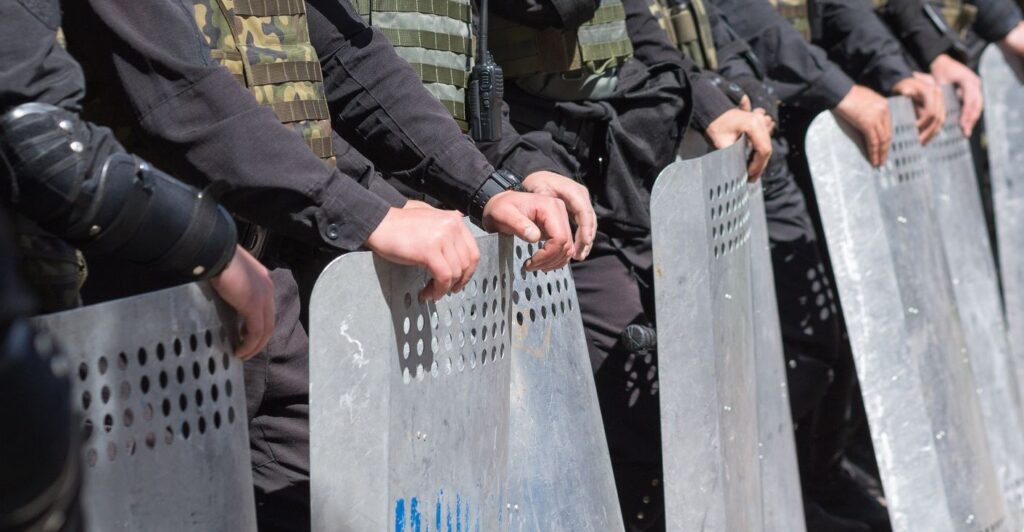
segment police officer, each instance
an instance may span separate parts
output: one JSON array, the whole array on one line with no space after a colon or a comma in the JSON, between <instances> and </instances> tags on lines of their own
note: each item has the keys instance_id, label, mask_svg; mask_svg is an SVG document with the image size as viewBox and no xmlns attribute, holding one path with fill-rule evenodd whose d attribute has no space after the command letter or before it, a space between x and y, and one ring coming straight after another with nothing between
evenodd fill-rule
<instances>
[{"instance_id":1,"label":"police officer","mask_svg":"<svg viewBox=\"0 0 1024 532\"><path fill-rule=\"evenodd\" d=\"M235 352L246 359L264 347L273 327L273 289L265 269L236 245L235 225L225 211L203 195L122 151L109 130L81 120L76 113L83 93L82 75L76 63L56 42L61 10L55 2L10 2L0 5L0 150L0 422L5 428L5 437L0 439L0 457L6 465L0 488L0 530L79 530L82 525L78 496L80 480L77 439L72 421L67 364L46 332L37 330L25 319L40 309L28 286L22 284L15 266L16 253L6 220L10 208L48 232L85 250L89 257L110 253L183 281L209 279L214 289L246 319L245 340Z\"/></svg>"},{"instance_id":2,"label":"police officer","mask_svg":"<svg viewBox=\"0 0 1024 532\"><path fill-rule=\"evenodd\" d=\"M802 138L810 119L820 111L832 109L865 136L869 159L876 165L885 161L891 137L887 104L876 92L855 83L830 57L840 61L857 78L879 90L905 93L915 99L921 139L926 141L936 134L945 116L936 87L916 78L901 56L900 46L873 15L868 3L815 2L812 18L802 2L779 1L779 10L790 20L788 24L764 2L725 0L716 2L725 21L751 44L782 103L782 128L791 147L789 161L813 213L815 209L802 154ZM804 230L773 250L789 379L808 526L812 530L885 530L888 526L885 509L841 468L845 414L854 379L852 359L841 334L841 325L831 287L833 283L821 244L815 244L814 231ZM807 262L803 272L813 283L800 280L793 262ZM815 36L825 50L809 45L805 40ZM784 248L810 242L787 253ZM789 222L790 231L800 225Z\"/></svg>"},{"instance_id":3,"label":"police officer","mask_svg":"<svg viewBox=\"0 0 1024 532\"><path fill-rule=\"evenodd\" d=\"M326 248L335 254L364 246L393 261L427 267L433 278L421 296L433 299L467 284L479 254L458 213L427 208L420 204L390 205L344 177L330 161L322 139L337 133L382 170L481 220L486 228L517 234L530 242L545 238L549 243L526 263L529 270L562 267L576 251L562 199L518 192L519 179L494 169L459 130L451 115L422 87L413 70L397 56L383 35L370 29L355 15L324 13L302 2L263 4L230 1L230 10L213 0L185 4L152 0L130 3L96 0L74 6L75 24L65 23L69 47L96 51L87 68L123 94L131 115L128 123L141 140L160 146L163 158L180 167L184 175L202 182L225 182L222 201L246 219L274 232L282 241L261 260L273 266L278 289L279 321L290 325L257 360L246 365L257 509L262 530L309 528L308 459L308 385L307 336L298 319L300 287L306 295L311 287L296 285L291 269L312 269L309 248ZM257 21L272 10L278 23L311 31L278 31ZM295 52L275 66L273 49L283 46ZM258 56L239 61L239 43Z\"/></svg>"},{"instance_id":4,"label":"police officer","mask_svg":"<svg viewBox=\"0 0 1024 532\"><path fill-rule=\"evenodd\" d=\"M744 132L751 137L756 152L749 165L751 178L758 178L770 153L767 121L763 115L740 111L711 82L695 76L697 69L691 62L682 62L643 3L531 0L491 3L489 47L504 72L511 121L520 133L547 134L561 147L557 159L565 171L587 185L593 195L598 216L598 234L590 259L572 265L624 520L629 530L656 530L664 527L660 455L661 451L656 374L657 360L650 334L631 334L654 327L650 237L650 188L660 171L674 159L681 138L691 118L716 147L731 144Z\"/></svg>"}]
</instances>

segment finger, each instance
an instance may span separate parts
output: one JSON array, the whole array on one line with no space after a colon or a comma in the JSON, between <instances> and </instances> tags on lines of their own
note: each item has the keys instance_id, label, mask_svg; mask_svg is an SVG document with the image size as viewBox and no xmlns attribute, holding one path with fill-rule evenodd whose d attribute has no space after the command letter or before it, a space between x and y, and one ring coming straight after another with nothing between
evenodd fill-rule
<instances>
[{"instance_id":1,"label":"finger","mask_svg":"<svg viewBox=\"0 0 1024 532\"><path fill-rule=\"evenodd\" d=\"M420 299L425 301L440 299L450 289L452 282L452 275L448 263L441 250L432 250L426 260L426 267L431 277L431 279L420 293Z\"/></svg>"},{"instance_id":2,"label":"finger","mask_svg":"<svg viewBox=\"0 0 1024 532\"><path fill-rule=\"evenodd\" d=\"M574 242L575 252L574 258L578 261L584 259L592 246L596 233L596 216L591 205L589 193L584 187L576 187L575 193L567 194L561 197L565 203L567 210L577 225Z\"/></svg>"},{"instance_id":3,"label":"finger","mask_svg":"<svg viewBox=\"0 0 1024 532\"><path fill-rule=\"evenodd\" d=\"M532 243L538 243L542 238L542 231L535 223L515 206L504 206L499 210L496 209L492 216L493 222L497 231L501 233L510 233L527 242Z\"/></svg>"},{"instance_id":4,"label":"finger","mask_svg":"<svg viewBox=\"0 0 1024 532\"><path fill-rule=\"evenodd\" d=\"M246 359L252 356L257 352L257 348L264 333L264 326L262 309L254 309L246 307L243 314L244 324L242 328L242 343L236 348L235 353L239 358Z\"/></svg>"},{"instance_id":5,"label":"finger","mask_svg":"<svg viewBox=\"0 0 1024 532\"><path fill-rule=\"evenodd\" d=\"M568 222L568 216L563 202L557 199L553 199L537 205L534 217L543 232L546 242L542 249L538 250L527 263L527 269L531 270L540 269L546 271L559 268L567 263L574 254L572 235Z\"/></svg>"},{"instance_id":6,"label":"finger","mask_svg":"<svg viewBox=\"0 0 1024 532\"><path fill-rule=\"evenodd\" d=\"M748 135L753 151L750 162L748 164L748 178L750 182L755 181L760 178L772 154L772 147L770 137L764 129L755 127L750 129Z\"/></svg>"},{"instance_id":7,"label":"finger","mask_svg":"<svg viewBox=\"0 0 1024 532\"><path fill-rule=\"evenodd\" d=\"M464 275L464 265L468 261L468 257L462 257L454 239L449 240L444 243L442 252L449 266L449 270L451 273L451 279L448 287L445 293L454 292L457 285L461 283Z\"/></svg>"},{"instance_id":8,"label":"finger","mask_svg":"<svg viewBox=\"0 0 1024 532\"><path fill-rule=\"evenodd\" d=\"M878 162L878 166L884 165L888 158L892 139L892 128L891 115L887 106L883 115L883 120L878 132L878 139L880 150L880 158Z\"/></svg>"},{"instance_id":9,"label":"finger","mask_svg":"<svg viewBox=\"0 0 1024 532\"><path fill-rule=\"evenodd\" d=\"M973 134L973 129L977 123L981 115L983 107L983 97L979 87L974 86L963 89L963 106L961 113L960 124L965 136L969 138Z\"/></svg>"},{"instance_id":10,"label":"finger","mask_svg":"<svg viewBox=\"0 0 1024 532\"><path fill-rule=\"evenodd\" d=\"M739 103L739 108L744 111L751 112L751 103L750 98L745 94L741 99Z\"/></svg>"},{"instance_id":11,"label":"finger","mask_svg":"<svg viewBox=\"0 0 1024 532\"><path fill-rule=\"evenodd\" d=\"M466 238L461 233L454 243L454 246L462 263L462 278L458 279L452 289L454 293L462 290L470 280L475 272L479 259L479 252L477 247L475 241L470 238ZM468 236L468 229L465 231Z\"/></svg>"}]
</instances>

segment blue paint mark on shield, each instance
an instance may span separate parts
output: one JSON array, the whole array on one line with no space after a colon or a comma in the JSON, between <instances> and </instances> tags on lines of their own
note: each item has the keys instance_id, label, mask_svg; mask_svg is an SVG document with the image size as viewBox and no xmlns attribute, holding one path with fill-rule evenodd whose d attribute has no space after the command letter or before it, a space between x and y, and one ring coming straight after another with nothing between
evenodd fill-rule
<instances>
[{"instance_id":1,"label":"blue paint mark on shield","mask_svg":"<svg viewBox=\"0 0 1024 532\"><path fill-rule=\"evenodd\" d=\"M400 499L396 501L395 512L395 532L404 532L405 528L405 499Z\"/></svg>"}]
</instances>

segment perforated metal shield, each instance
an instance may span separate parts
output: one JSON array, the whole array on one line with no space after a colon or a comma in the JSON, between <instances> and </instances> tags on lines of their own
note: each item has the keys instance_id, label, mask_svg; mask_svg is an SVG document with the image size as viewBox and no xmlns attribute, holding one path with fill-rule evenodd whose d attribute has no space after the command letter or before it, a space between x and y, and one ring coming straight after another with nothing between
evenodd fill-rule
<instances>
[{"instance_id":1,"label":"perforated metal shield","mask_svg":"<svg viewBox=\"0 0 1024 532\"><path fill-rule=\"evenodd\" d=\"M750 186L749 199L750 225L751 294L752 298L756 368L759 439L758 443L763 497L763 514L764 530L768 532L801 532L806 529L790 408L781 334L764 204L762 184L758 181Z\"/></svg>"},{"instance_id":2,"label":"perforated metal shield","mask_svg":"<svg viewBox=\"0 0 1024 532\"><path fill-rule=\"evenodd\" d=\"M952 279L952 285L976 382L991 454L1003 492L1010 518L1006 528L1020 530L1024 495L1024 428L1015 390L1016 382L1007 342L995 266L969 143L959 128L960 106L952 87L946 86L947 120L939 136L926 147L926 156L933 181L935 210Z\"/></svg>"},{"instance_id":3,"label":"perforated metal shield","mask_svg":"<svg viewBox=\"0 0 1024 532\"><path fill-rule=\"evenodd\" d=\"M477 238L482 257L473 279L464 291L436 302L420 303L417 296L427 279L419 268L393 265L368 253L352 253L336 259L321 275L314 290L310 310L310 398L312 529L319 531L356 530L495 530L509 526L506 495L509 433L511 240L490 235Z\"/></svg>"},{"instance_id":4,"label":"perforated metal shield","mask_svg":"<svg viewBox=\"0 0 1024 532\"><path fill-rule=\"evenodd\" d=\"M535 245L516 240L514 248L512 294L512 344L511 417L509 519L512 530L533 531L607 531L623 529L622 520L574 283L567 267L550 273L524 271L520 266L535 250Z\"/></svg>"},{"instance_id":5,"label":"perforated metal shield","mask_svg":"<svg viewBox=\"0 0 1024 532\"><path fill-rule=\"evenodd\" d=\"M1012 66L1019 63L1007 58L997 46L990 46L983 54L980 66L985 100L984 119L987 137L992 199L995 221L999 269L1009 345L1017 383L1018 403L1024 411L1024 336L1024 152L1021 148L1024 143L1024 73Z\"/></svg>"},{"instance_id":6,"label":"perforated metal shield","mask_svg":"<svg viewBox=\"0 0 1024 532\"><path fill-rule=\"evenodd\" d=\"M664 170L653 187L651 207L658 336L659 371L667 526L669 530L762 530L761 474L758 459L757 390L750 289L750 222L743 141L695 160L675 162Z\"/></svg>"},{"instance_id":7,"label":"perforated metal shield","mask_svg":"<svg viewBox=\"0 0 1024 532\"><path fill-rule=\"evenodd\" d=\"M987 446L975 386L932 203L931 188L910 102L905 99L892 99L891 105L894 134L889 160L882 169L873 169L862 154L859 134L838 123L830 112L817 117L807 133L807 153L825 235L833 264L894 530L974 531L1002 529L1006 516Z\"/></svg>"},{"instance_id":8,"label":"perforated metal shield","mask_svg":"<svg viewBox=\"0 0 1024 532\"><path fill-rule=\"evenodd\" d=\"M89 531L251 531L256 527L241 363L230 354L235 320L232 312L216 301L208 287L194 284L38 318L36 322L56 334L72 365L73 405L83 420L84 506Z\"/></svg>"}]
</instances>

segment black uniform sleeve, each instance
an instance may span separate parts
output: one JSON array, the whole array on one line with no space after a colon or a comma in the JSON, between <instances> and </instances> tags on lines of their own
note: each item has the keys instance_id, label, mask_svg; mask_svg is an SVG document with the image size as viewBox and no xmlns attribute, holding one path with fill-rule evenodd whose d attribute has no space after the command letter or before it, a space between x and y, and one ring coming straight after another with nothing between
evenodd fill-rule
<instances>
[{"instance_id":1,"label":"black uniform sleeve","mask_svg":"<svg viewBox=\"0 0 1024 532\"><path fill-rule=\"evenodd\" d=\"M829 59L842 66L851 77L883 94L890 94L897 82L912 76L913 71L905 58L900 44L873 10L870 0L816 0L815 5L817 14L821 21L820 35L814 35L815 43L827 51Z\"/></svg>"},{"instance_id":2,"label":"black uniform sleeve","mask_svg":"<svg viewBox=\"0 0 1024 532\"><path fill-rule=\"evenodd\" d=\"M706 8L719 65L718 72L728 79L746 78L764 79L763 68L747 42L740 38L722 17L717 7L709 3Z\"/></svg>"},{"instance_id":3,"label":"black uniform sleeve","mask_svg":"<svg viewBox=\"0 0 1024 532\"><path fill-rule=\"evenodd\" d=\"M251 94L211 59L209 51L192 18L191 3L178 0L91 0L87 2L69 2L64 6L69 13L64 24L71 46L73 32L82 35L82 48L95 48L99 36L110 35L110 57L119 83L144 135L181 164L174 171L200 187L215 183L223 192L219 199L229 209L272 230L310 244L348 250L359 249L386 214L389 204L335 169L329 169L308 149L301 137L282 124L269 108L259 106Z\"/></svg>"},{"instance_id":4,"label":"black uniform sleeve","mask_svg":"<svg viewBox=\"0 0 1024 532\"><path fill-rule=\"evenodd\" d=\"M515 19L519 23L539 28L552 27L574 28L578 27L592 18L599 6L600 0L496 0L489 3L489 7L491 11L505 18Z\"/></svg>"},{"instance_id":5,"label":"black uniform sleeve","mask_svg":"<svg viewBox=\"0 0 1024 532\"><path fill-rule=\"evenodd\" d=\"M806 42L802 35L765 0L714 0L724 20L742 38L747 41L764 66L766 75L772 84L778 97L786 104L814 111L835 108L855 84L840 68L829 60L823 50Z\"/></svg>"},{"instance_id":6,"label":"black uniform sleeve","mask_svg":"<svg viewBox=\"0 0 1024 532\"><path fill-rule=\"evenodd\" d=\"M348 3L335 0L310 0L307 6L311 40L319 55L324 73L324 85L335 128L343 137L388 175L395 177L418 191L428 193L452 208L465 209L476 191L494 170L467 136L462 133L448 112L422 85L421 81L406 61L399 57L386 37L376 29L369 27Z\"/></svg>"},{"instance_id":7,"label":"black uniform sleeve","mask_svg":"<svg viewBox=\"0 0 1024 532\"><path fill-rule=\"evenodd\" d=\"M0 113L15 106L29 102L45 102L73 112L79 112L85 85L81 69L68 53L59 46L55 37L60 21L60 13L56 1L21 2L13 0L0 1L0 24L4 28L0 33Z\"/></svg>"},{"instance_id":8,"label":"black uniform sleeve","mask_svg":"<svg viewBox=\"0 0 1024 532\"><path fill-rule=\"evenodd\" d=\"M907 51L922 69L926 69L939 55L954 51L956 43L950 35L942 30L927 16L925 11L924 0L889 0L887 4L880 12L884 20L902 44Z\"/></svg>"},{"instance_id":9,"label":"black uniform sleeve","mask_svg":"<svg viewBox=\"0 0 1024 532\"><path fill-rule=\"evenodd\" d=\"M701 75L700 70L691 58L685 56L669 41L668 36L651 13L645 0L623 0L626 13L627 30L634 49L634 58L649 67L661 64L671 64L683 71L683 75L688 76L691 87L693 102L692 121L697 128L704 131L710 123L735 106L709 79Z\"/></svg>"},{"instance_id":10,"label":"black uniform sleeve","mask_svg":"<svg viewBox=\"0 0 1024 532\"><path fill-rule=\"evenodd\" d=\"M978 8L977 16L972 29L986 41L993 42L1001 40L1015 27L1022 21L1021 7L1012 0L969 0L969 3L973 4Z\"/></svg>"}]
</instances>

